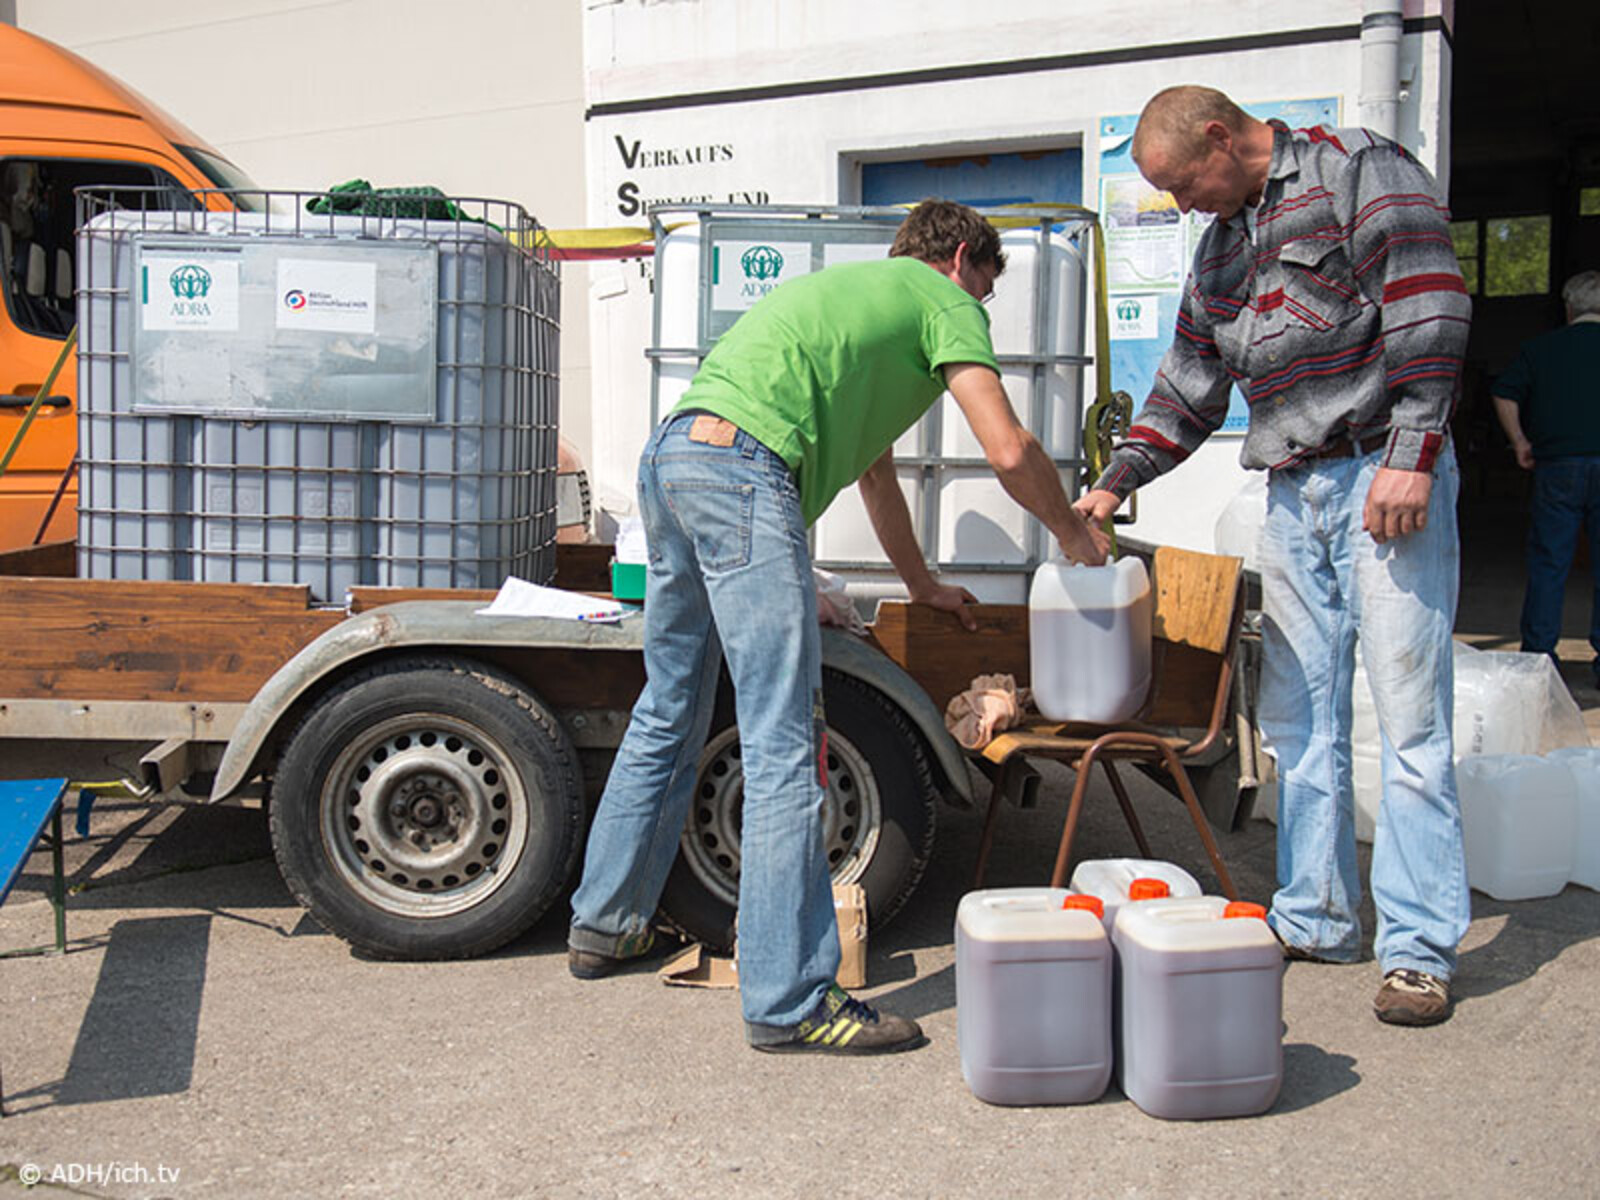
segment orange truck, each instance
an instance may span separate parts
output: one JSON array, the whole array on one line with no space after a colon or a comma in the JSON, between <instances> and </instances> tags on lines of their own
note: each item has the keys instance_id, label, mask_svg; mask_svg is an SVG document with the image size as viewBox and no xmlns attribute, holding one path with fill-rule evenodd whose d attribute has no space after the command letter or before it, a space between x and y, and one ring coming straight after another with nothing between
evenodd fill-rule
<instances>
[{"instance_id":1,"label":"orange truck","mask_svg":"<svg viewBox=\"0 0 1600 1200\"><path fill-rule=\"evenodd\" d=\"M243 172L172 117L107 74L62 47L0 23L0 296L0 456L9 448L74 325L74 188L170 187L186 193L204 189L256 187ZM0 480L0 551L75 536L76 361L70 353ZM215 207L237 206L241 200L211 195L204 202Z\"/></svg>"}]
</instances>

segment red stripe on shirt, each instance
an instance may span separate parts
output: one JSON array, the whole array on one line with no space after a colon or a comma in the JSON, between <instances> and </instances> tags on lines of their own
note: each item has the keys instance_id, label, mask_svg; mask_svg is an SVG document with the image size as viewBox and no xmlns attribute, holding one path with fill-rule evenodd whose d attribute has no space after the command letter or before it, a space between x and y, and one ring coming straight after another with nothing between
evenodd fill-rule
<instances>
[{"instance_id":1,"label":"red stripe on shirt","mask_svg":"<svg viewBox=\"0 0 1600 1200\"><path fill-rule=\"evenodd\" d=\"M1409 276L1387 282L1384 288L1382 302L1386 304L1418 295L1435 292L1450 292L1466 294L1466 289L1461 276L1449 273L1434 273Z\"/></svg>"}]
</instances>

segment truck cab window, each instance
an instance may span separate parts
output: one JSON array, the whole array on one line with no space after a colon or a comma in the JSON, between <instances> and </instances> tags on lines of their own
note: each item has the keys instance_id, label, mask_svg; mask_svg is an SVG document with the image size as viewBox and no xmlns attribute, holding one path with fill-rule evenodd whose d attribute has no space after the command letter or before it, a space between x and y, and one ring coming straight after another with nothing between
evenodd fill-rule
<instances>
[{"instance_id":1,"label":"truck cab window","mask_svg":"<svg viewBox=\"0 0 1600 1200\"><path fill-rule=\"evenodd\" d=\"M64 338L74 325L75 188L172 188L170 201L164 193L136 192L129 195L129 206L149 206L159 195L165 207L193 207L192 197L173 176L156 168L121 162L88 160L14 157L0 160L0 288L10 320L21 330L41 337Z\"/></svg>"}]
</instances>

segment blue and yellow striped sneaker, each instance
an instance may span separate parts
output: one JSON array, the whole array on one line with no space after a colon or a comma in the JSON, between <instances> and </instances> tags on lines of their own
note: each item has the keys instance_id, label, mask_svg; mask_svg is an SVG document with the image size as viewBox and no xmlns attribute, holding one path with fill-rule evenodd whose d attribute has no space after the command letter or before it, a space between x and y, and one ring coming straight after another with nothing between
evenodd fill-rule
<instances>
[{"instance_id":1,"label":"blue and yellow striped sneaker","mask_svg":"<svg viewBox=\"0 0 1600 1200\"><path fill-rule=\"evenodd\" d=\"M821 1053L847 1055L871 1055L909 1051L926 1044L927 1040L916 1021L879 1012L863 1002L853 998L835 983L825 994L813 1014L795 1026L789 1039L771 1043L751 1043L755 1049L770 1053Z\"/></svg>"}]
</instances>

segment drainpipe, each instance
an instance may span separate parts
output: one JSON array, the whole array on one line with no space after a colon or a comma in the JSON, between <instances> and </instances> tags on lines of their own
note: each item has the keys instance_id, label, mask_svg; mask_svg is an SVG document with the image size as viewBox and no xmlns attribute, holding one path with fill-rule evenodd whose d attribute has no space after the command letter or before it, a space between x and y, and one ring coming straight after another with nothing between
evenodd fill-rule
<instances>
[{"instance_id":1,"label":"drainpipe","mask_svg":"<svg viewBox=\"0 0 1600 1200\"><path fill-rule=\"evenodd\" d=\"M1399 141L1400 52L1403 33L1403 0L1364 0L1360 37L1361 51L1361 87L1359 103L1360 124L1393 141Z\"/></svg>"}]
</instances>

